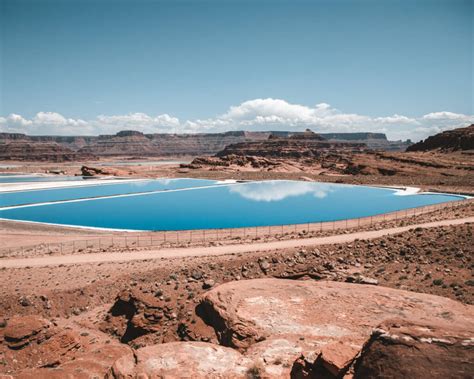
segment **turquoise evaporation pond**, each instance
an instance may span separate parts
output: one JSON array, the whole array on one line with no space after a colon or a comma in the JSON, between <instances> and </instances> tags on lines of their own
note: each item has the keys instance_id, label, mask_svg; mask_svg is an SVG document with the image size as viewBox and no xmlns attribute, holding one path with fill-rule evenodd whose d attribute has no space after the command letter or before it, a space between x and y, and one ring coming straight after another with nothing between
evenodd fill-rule
<instances>
[{"instance_id":1,"label":"turquoise evaporation pond","mask_svg":"<svg viewBox=\"0 0 474 379\"><path fill-rule=\"evenodd\" d=\"M338 220L374 215L403 209L452 201L462 198L454 195L432 194L397 195L397 190L370 187L291 181L267 181L225 185L130 196L22 207L0 210L0 218L79 226L136 230L176 230L262 226Z\"/></svg>"},{"instance_id":2,"label":"turquoise evaporation pond","mask_svg":"<svg viewBox=\"0 0 474 379\"><path fill-rule=\"evenodd\" d=\"M110 183L92 184L88 186L70 187L22 191L0 192L0 207L57 201L97 197L146 192L178 189L214 185L217 181L197 179L152 179L154 180L126 181L122 183Z\"/></svg>"}]
</instances>

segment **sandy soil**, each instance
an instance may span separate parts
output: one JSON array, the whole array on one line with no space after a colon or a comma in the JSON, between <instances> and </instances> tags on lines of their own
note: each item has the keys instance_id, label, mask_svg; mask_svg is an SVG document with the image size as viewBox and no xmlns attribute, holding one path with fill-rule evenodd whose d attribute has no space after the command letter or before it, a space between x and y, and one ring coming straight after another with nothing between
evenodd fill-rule
<instances>
[{"instance_id":1,"label":"sandy soil","mask_svg":"<svg viewBox=\"0 0 474 379\"><path fill-rule=\"evenodd\" d=\"M372 239L380 237L404 232L414 228L424 228L455 225L474 222L474 217L468 217L466 218L440 221L393 228L361 232L316 238L302 238L294 240L288 240L260 243L244 244L208 247L195 247L163 249L143 251L139 251L128 253L98 253L80 254L61 256L33 258L13 259L6 259L0 260L0 268L10 268L31 267L109 262L122 262L140 260L148 260L204 256L213 256L244 253L255 251L293 248L311 246L345 243L351 242L357 239Z\"/></svg>"}]
</instances>

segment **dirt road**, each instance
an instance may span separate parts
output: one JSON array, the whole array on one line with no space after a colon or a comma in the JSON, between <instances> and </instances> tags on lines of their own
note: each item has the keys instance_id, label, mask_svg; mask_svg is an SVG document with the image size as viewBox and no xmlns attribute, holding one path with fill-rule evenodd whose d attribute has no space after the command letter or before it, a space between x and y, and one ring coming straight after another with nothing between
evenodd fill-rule
<instances>
[{"instance_id":1,"label":"dirt road","mask_svg":"<svg viewBox=\"0 0 474 379\"><path fill-rule=\"evenodd\" d=\"M324 237L309 238L267 242L247 244L242 244L208 247L170 248L121 253L95 253L60 256L50 256L34 258L12 259L4 259L0 260L0 268L14 268L77 264L129 261L152 259L160 259L199 256L213 256L229 254L235 254L258 251L310 246L324 245L329 244L351 242L357 239L372 239L387 235L399 233L418 227L427 228L440 226L455 225L474 222L474 217L468 217L464 218L439 221L372 231L368 231Z\"/></svg>"}]
</instances>

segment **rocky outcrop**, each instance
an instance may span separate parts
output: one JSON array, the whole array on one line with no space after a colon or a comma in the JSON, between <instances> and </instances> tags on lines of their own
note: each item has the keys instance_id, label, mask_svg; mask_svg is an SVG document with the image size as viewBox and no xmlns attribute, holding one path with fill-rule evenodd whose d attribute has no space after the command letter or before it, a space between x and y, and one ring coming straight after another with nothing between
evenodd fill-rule
<instances>
[{"instance_id":1,"label":"rocky outcrop","mask_svg":"<svg viewBox=\"0 0 474 379\"><path fill-rule=\"evenodd\" d=\"M57 366L62 362L66 361L76 354L82 347L79 336L76 332L58 327L46 320L33 315L31 316L15 316L8 320L7 324L3 332L3 338L8 348L4 353L3 357L9 366L17 370L27 367L33 367L37 368Z\"/></svg>"},{"instance_id":2,"label":"rocky outcrop","mask_svg":"<svg viewBox=\"0 0 474 379\"><path fill-rule=\"evenodd\" d=\"M319 135L307 130L308 132L295 134L288 137L282 137L278 135L271 135L266 141L259 141L243 142L229 145L212 157L198 157L189 164L182 165L183 168L198 169L202 168L215 169L225 169L269 171L275 171L279 172L292 171L320 172L329 171L343 173L348 164L353 153L367 150L365 145L360 143L334 142L327 142Z\"/></svg>"},{"instance_id":3,"label":"rocky outcrop","mask_svg":"<svg viewBox=\"0 0 474 379\"><path fill-rule=\"evenodd\" d=\"M395 377L418 377L432 365L431 378L463 377L472 370L472 337L474 311L472 307L441 297L359 284L273 279L257 279L231 282L218 286L205 294L197 310L198 314L214 327L221 345L202 342L172 342L143 347L119 358L108 371L107 378L157 377L234 378L321 378L332 379L345 377L366 378ZM137 316L137 325L152 332L161 316L144 322L143 315L156 313L162 306L151 296L123 292L114 306L121 308L120 313L134 313L130 320Z\"/></svg>"},{"instance_id":4,"label":"rocky outcrop","mask_svg":"<svg viewBox=\"0 0 474 379\"><path fill-rule=\"evenodd\" d=\"M320 158L324 152L340 150L351 151L360 151L367 148L364 144L353 143L333 142L324 141L317 138L312 139L308 138L299 139L293 138L284 139L278 138L275 138L264 141L233 144L228 146L224 149L216 154L217 157L225 157L230 155L251 156L269 158L299 159L308 158Z\"/></svg>"},{"instance_id":5,"label":"rocky outcrop","mask_svg":"<svg viewBox=\"0 0 474 379\"><path fill-rule=\"evenodd\" d=\"M390 377L411 378L425 378L428 372L430 378L471 378L474 371L474 346L473 331L446 320L442 323L413 323L402 320L390 320L385 322L376 329L362 351L361 356L355 364L355 379L370 379Z\"/></svg>"},{"instance_id":6,"label":"rocky outcrop","mask_svg":"<svg viewBox=\"0 0 474 379\"><path fill-rule=\"evenodd\" d=\"M4 331L4 338L6 343L9 348L14 350L24 348L24 347L33 343L38 343L46 339L49 330L52 326L50 322L44 319L34 316L16 316L9 320Z\"/></svg>"},{"instance_id":7,"label":"rocky outcrop","mask_svg":"<svg viewBox=\"0 0 474 379\"><path fill-rule=\"evenodd\" d=\"M7 143L0 143L0 160L23 160L46 161L61 162L85 159L90 159L94 157L94 155L90 153L79 153L57 143L53 142L34 142L18 139L16 139Z\"/></svg>"},{"instance_id":8,"label":"rocky outcrop","mask_svg":"<svg viewBox=\"0 0 474 379\"><path fill-rule=\"evenodd\" d=\"M122 342L128 342L136 338L146 334L159 332L166 320L176 318L172 308L167 305L165 301L150 294L143 293L137 289L128 289L119 293L102 326L102 330L110 333L119 337Z\"/></svg>"},{"instance_id":9,"label":"rocky outcrop","mask_svg":"<svg viewBox=\"0 0 474 379\"><path fill-rule=\"evenodd\" d=\"M348 370L371 335L373 329L386 320L397 317L404 322L415 322L443 325L454 323L459 330L469 333L474 327L474 308L469 306L441 297L367 285L332 282L299 281L275 279L259 279L226 283L205 294L198 312L215 330L221 345L230 346L248 354L254 349L259 352L256 356L262 356L266 350L273 351L273 361L296 361L292 370L299 375L306 373L324 372L327 377L339 377ZM271 345L279 341L279 346L285 346L279 355Z\"/></svg>"},{"instance_id":10,"label":"rocky outcrop","mask_svg":"<svg viewBox=\"0 0 474 379\"><path fill-rule=\"evenodd\" d=\"M371 148L390 150L400 150L400 142L387 141L386 136L382 134L364 133L341 133L324 135L316 134L310 131L302 132L258 132L236 131L221 133L183 134L144 134L138 131L126 130L113 135L87 136L29 136L17 133L0 133L0 151L4 149L2 156L6 157L11 156L20 160L53 160L57 161L86 159L97 156L149 156L212 155L222 150L229 145L244 142L259 142L268 140L270 136L281 139L300 140L319 140L330 139L332 143L338 144L346 142L366 145ZM25 153L39 148L39 151L33 155Z\"/></svg>"},{"instance_id":11,"label":"rocky outcrop","mask_svg":"<svg viewBox=\"0 0 474 379\"><path fill-rule=\"evenodd\" d=\"M321 133L320 135L327 140L334 142L334 141L345 142L364 143L368 148L376 150L393 151L405 151L407 147L412 144L410 140L402 141L403 140L393 141L389 141L384 133Z\"/></svg>"},{"instance_id":12,"label":"rocky outcrop","mask_svg":"<svg viewBox=\"0 0 474 379\"><path fill-rule=\"evenodd\" d=\"M150 346L136 350L134 356L126 356L116 361L105 378L111 379L140 378L194 378L198 379L215 378L249 378L248 374L252 367L251 361L234 349L202 342L176 342Z\"/></svg>"},{"instance_id":13,"label":"rocky outcrop","mask_svg":"<svg viewBox=\"0 0 474 379\"><path fill-rule=\"evenodd\" d=\"M438 150L444 152L449 152L463 150L474 150L474 123L468 127L445 131L441 133L429 137L423 141L419 142L408 147L406 151L425 151Z\"/></svg>"},{"instance_id":14,"label":"rocky outcrop","mask_svg":"<svg viewBox=\"0 0 474 379\"><path fill-rule=\"evenodd\" d=\"M201 304L204 316L215 329L220 341L224 345L244 349L256 342L271 336L295 335L303 335L308 339L326 344L332 341L338 341L342 336L356 344L362 344L376 325L386 319L402 313L404 319L435 320L445 320L449 318L454 322L474 324L473 320L468 321L474 314L474 309L446 298L368 285L356 285L344 283L319 281L296 281L276 279L258 279L226 283L213 289L205 294Z\"/></svg>"},{"instance_id":15,"label":"rocky outcrop","mask_svg":"<svg viewBox=\"0 0 474 379\"><path fill-rule=\"evenodd\" d=\"M108 170L106 170L99 168L87 166L82 166L80 170L81 170L81 175L85 177L99 176L108 175L113 175L113 173Z\"/></svg>"},{"instance_id":16,"label":"rocky outcrop","mask_svg":"<svg viewBox=\"0 0 474 379\"><path fill-rule=\"evenodd\" d=\"M102 378L106 376L114 362L123 357L133 359L132 349L125 345L101 345L87 353L79 354L73 359L55 367L46 367L30 370L25 370L14 376L17 379L57 379L70 378L79 379Z\"/></svg>"},{"instance_id":17,"label":"rocky outcrop","mask_svg":"<svg viewBox=\"0 0 474 379\"><path fill-rule=\"evenodd\" d=\"M2 362L9 367L10 372L15 372L14 377L23 379L80 378L88 379L95 377L103 377L115 361L127 354L133 357L132 350L126 345L120 345L116 343L96 343L96 337L90 336L88 332L76 330L70 327L61 327L54 323L34 315L27 316L14 316L7 321L5 327L0 330L0 345L6 344L6 348L1 350Z\"/></svg>"}]
</instances>

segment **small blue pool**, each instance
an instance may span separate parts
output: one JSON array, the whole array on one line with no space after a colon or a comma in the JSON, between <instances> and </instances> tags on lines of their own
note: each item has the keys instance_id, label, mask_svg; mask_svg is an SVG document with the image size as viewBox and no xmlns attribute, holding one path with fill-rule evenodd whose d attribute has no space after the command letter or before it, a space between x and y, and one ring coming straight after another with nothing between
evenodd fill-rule
<instances>
[{"instance_id":1,"label":"small blue pool","mask_svg":"<svg viewBox=\"0 0 474 379\"><path fill-rule=\"evenodd\" d=\"M191 178L188 183L176 181L174 189L168 191L93 199L68 201L55 203L0 209L0 217L7 219L40 222L66 225L134 230L176 230L241 227L294 224L310 222L331 221L369 216L410 208L458 200L463 198L459 196L440 194L414 194L402 195L396 190L392 189L334 184L290 181L267 181L216 185L211 181L204 181L207 185L199 185ZM38 201L44 201L47 195L35 191ZM100 191L90 187L86 191ZM29 197L27 201L36 200Z\"/></svg>"}]
</instances>

